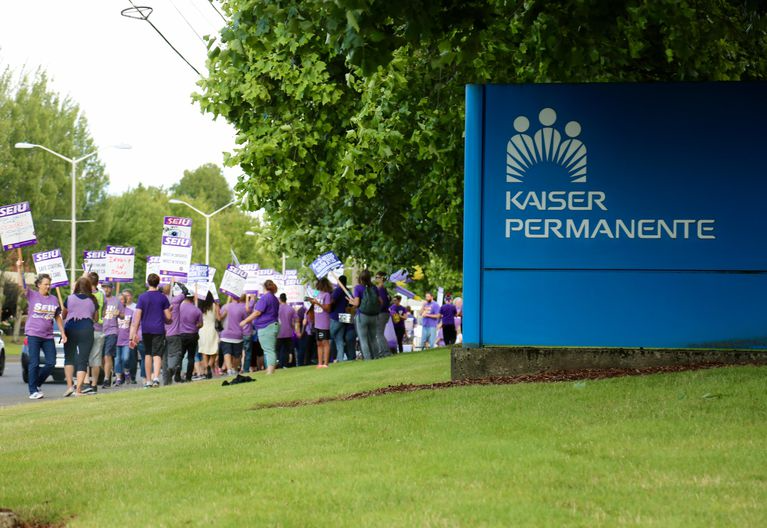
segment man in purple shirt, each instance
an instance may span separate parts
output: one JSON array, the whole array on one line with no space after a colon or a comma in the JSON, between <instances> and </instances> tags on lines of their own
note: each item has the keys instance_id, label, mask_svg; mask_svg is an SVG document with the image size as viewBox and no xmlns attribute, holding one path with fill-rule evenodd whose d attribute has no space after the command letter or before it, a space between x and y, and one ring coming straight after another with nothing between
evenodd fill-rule
<instances>
[{"instance_id":1,"label":"man in purple shirt","mask_svg":"<svg viewBox=\"0 0 767 528\"><path fill-rule=\"evenodd\" d=\"M180 382L180 372L183 355L183 348L180 327L180 306L189 292L183 284L176 284L181 292L173 296L174 284L171 284L168 291L170 295L169 300L171 315L171 319L170 323L165 325L166 347L162 362L162 369L163 385L170 385L173 381Z\"/></svg>"},{"instance_id":2,"label":"man in purple shirt","mask_svg":"<svg viewBox=\"0 0 767 528\"><path fill-rule=\"evenodd\" d=\"M179 306L179 329L182 347L182 351L181 360L186 356L187 360L187 368L185 376L181 381L187 382L192 380L193 371L195 364L195 355L199 338L199 330L203 325L202 311L196 306L197 298L193 292L187 291L185 299Z\"/></svg>"},{"instance_id":3,"label":"man in purple shirt","mask_svg":"<svg viewBox=\"0 0 767 528\"><path fill-rule=\"evenodd\" d=\"M279 297L280 303L278 315L279 327L279 331L277 336L278 356L281 369L290 366L300 366L295 362L291 362L290 357L294 354L293 341L294 331L297 335L300 331L298 327L298 318L296 312L293 307L287 304L287 297L285 293L281 293Z\"/></svg>"},{"instance_id":4,"label":"man in purple shirt","mask_svg":"<svg viewBox=\"0 0 767 528\"><path fill-rule=\"evenodd\" d=\"M432 348L436 346L437 328L438 322L441 317L440 312L440 306L435 302L431 293L427 292L425 295L426 301L422 307L421 312L422 324L422 332L421 339L422 349L428 348Z\"/></svg>"},{"instance_id":5,"label":"man in purple shirt","mask_svg":"<svg viewBox=\"0 0 767 528\"><path fill-rule=\"evenodd\" d=\"M457 309L452 302L452 298L449 293L445 298L445 304L440 309L443 336L445 345L451 345L455 344L456 338L456 333L455 318L457 314Z\"/></svg>"},{"instance_id":6,"label":"man in purple shirt","mask_svg":"<svg viewBox=\"0 0 767 528\"><path fill-rule=\"evenodd\" d=\"M240 365L240 360L243 349L243 336L245 327L241 327L240 324L248 315L246 300L246 295L244 294L238 299L230 298L229 302L223 306L220 312L222 321L224 320L224 329L220 335L221 347L223 351L226 370L228 375L236 375Z\"/></svg>"},{"instance_id":7,"label":"man in purple shirt","mask_svg":"<svg viewBox=\"0 0 767 528\"><path fill-rule=\"evenodd\" d=\"M145 388L152 387L159 387L159 380L162 363L162 358L165 345L165 329L164 324L171 321L170 303L165 295L158 289L160 278L157 274L152 273L147 278L148 290L139 297L131 326L130 341L132 347L136 347L138 342L137 336L139 324L142 328L142 337L147 357L145 361Z\"/></svg>"},{"instance_id":8,"label":"man in purple shirt","mask_svg":"<svg viewBox=\"0 0 767 528\"><path fill-rule=\"evenodd\" d=\"M403 340L405 333L405 321L407 317L407 309L401 305L401 295L395 295L393 304L389 307L389 312L391 316L397 342L397 349L399 353L403 353Z\"/></svg>"}]
</instances>

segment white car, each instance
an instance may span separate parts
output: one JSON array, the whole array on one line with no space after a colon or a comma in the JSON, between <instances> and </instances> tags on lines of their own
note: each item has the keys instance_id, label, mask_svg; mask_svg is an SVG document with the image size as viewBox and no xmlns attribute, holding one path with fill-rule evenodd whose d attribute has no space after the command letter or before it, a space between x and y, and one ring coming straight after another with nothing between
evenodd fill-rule
<instances>
[{"instance_id":1,"label":"white car","mask_svg":"<svg viewBox=\"0 0 767 528\"><path fill-rule=\"evenodd\" d=\"M61 382L65 380L64 367L64 347L60 340L61 335L58 330L54 330L54 340L56 348L56 357L55 366L51 374L54 381ZM23 381L26 383L28 379L28 368L29 360L27 339L25 338L21 354L22 376ZM41 366L45 364L45 357L42 348L39 353L39 363Z\"/></svg>"}]
</instances>

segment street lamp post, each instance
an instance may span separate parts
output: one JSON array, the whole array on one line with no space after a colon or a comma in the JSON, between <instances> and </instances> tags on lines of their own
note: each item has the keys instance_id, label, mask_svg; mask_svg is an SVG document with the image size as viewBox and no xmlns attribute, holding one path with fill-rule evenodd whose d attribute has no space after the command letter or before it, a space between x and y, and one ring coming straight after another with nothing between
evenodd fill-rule
<instances>
[{"instance_id":1,"label":"street lamp post","mask_svg":"<svg viewBox=\"0 0 767 528\"><path fill-rule=\"evenodd\" d=\"M198 209L190 204L184 201L173 198L169 200L169 203L174 204L182 204L187 206L193 210L206 218L206 249L205 264L209 266L209 245L210 223L210 218L215 215L222 211L226 208L236 203L235 201L232 201L215 211L209 214L203 212Z\"/></svg>"},{"instance_id":2,"label":"street lamp post","mask_svg":"<svg viewBox=\"0 0 767 528\"><path fill-rule=\"evenodd\" d=\"M15 143L15 148L26 149L38 148L70 163L71 167L71 241L70 250L71 254L70 267L70 281L71 287L74 287L75 279L76 257L76 226L78 222L76 218L76 174L77 164L97 154L100 148L79 158L70 158L59 153L47 147L41 145L24 142ZM112 145L113 148L129 149L132 147L126 144Z\"/></svg>"}]
</instances>

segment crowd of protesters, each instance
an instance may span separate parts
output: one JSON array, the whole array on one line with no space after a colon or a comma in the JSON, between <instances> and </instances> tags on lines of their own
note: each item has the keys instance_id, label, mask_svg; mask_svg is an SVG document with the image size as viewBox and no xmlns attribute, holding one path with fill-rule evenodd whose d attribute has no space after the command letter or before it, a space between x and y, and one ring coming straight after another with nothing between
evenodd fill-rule
<instances>
[{"instance_id":1,"label":"crowd of protesters","mask_svg":"<svg viewBox=\"0 0 767 528\"><path fill-rule=\"evenodd\" d=\"M314 365L318 369L328 368L331 363L356 360L372 360L403 352L408 340L413 350L416 321L421 320L420 348L455 344L457 335L456 320L462 315L448 295L441 307L428 292L417 318L410 308L403 306L401 296L390 297L385 285L387 274L361 270L355 286L349 290L346 276L340 276L335 286L325 277L316 283L317 294L298 306L291 305L272 280L264 281L264 293L258 296L247 294L221 302L209 292L203 299L180 282L162 286L159 275L150 274L147 279L148 290L135 301L128 288L118 294L110 283L100 283L98 273L90 272L77 279L71 294L62 301L51 293L51 278L44 274L37 276L34 289L26 285L21 271L23 262L18 260L19 281L27 296L29 309L25 330L29 354L28 373L30 400L43 398L42 386L52 372L55 362L54 322L60 332L65 358L66 397L79 397L97 393L100 382L103 389L141 383L147 388L265 370L268 375L279 369ZM396 346L390 348L385 331L390 321L395 334ZM45 358L43 366L39 362L41 349Z\"/></svg>"}]
</instances>

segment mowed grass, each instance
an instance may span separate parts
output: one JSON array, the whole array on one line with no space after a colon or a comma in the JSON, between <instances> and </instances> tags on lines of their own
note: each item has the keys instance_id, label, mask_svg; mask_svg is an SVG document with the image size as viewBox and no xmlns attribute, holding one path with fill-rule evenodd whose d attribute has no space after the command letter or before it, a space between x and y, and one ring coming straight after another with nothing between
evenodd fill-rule
<instances>
[{"instance_id":1,"label":"mowed grass","mask_svg":"<svg viewBox=\"0 0 767 528\"><path fill-rule=\"evenodd\" d=\"M742 367L589 382L457 387L290 408L251 410L255 404L336 395L399 383L427 383L449 379L449 352L441 349L371 362L335 365L326 370L294 369L244 385L223 387L216 381L58 401L39 402L0 409L0 508L11 508L29 519L65 522L72 526L732 526L767 526L767 368Z\"/></svg>"},{"instance_id":2,"label":"mowed grass","mask_svg":"<svg viewBox=\"0 0 767 528\"><path fill-rule=\"evenodd\" d=\"M20 343L17 344L12 342L10 337L4 337L4 341L6 354L6 357L11 356L20 356L22 348L22 344Z\"/></svg>"}]
</instances>

